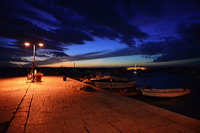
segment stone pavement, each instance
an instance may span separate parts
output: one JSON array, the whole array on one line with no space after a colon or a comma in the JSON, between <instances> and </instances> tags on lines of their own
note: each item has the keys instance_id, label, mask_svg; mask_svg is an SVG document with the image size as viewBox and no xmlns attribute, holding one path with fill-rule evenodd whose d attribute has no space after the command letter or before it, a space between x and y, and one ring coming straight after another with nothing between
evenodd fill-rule
<instances>
[{"instance_id":1,"label":"stone pavement","mask_svg":"<svg viewBox=\"0 0 200 133\"><path fill-rule=\"evenodd\" d=\"M62 76L43 76L42 82L30 83L26 83L26 77L8 78L0 78L0 132L15 133L45 133L43 132L52 133L142 133L196 133L200 132L200 121L147 104L136 100L132 99L97 88L96 91L88 91L80 89L85 84L67 77L67 81L63 81Z\"/></svg>"}]
</instances>

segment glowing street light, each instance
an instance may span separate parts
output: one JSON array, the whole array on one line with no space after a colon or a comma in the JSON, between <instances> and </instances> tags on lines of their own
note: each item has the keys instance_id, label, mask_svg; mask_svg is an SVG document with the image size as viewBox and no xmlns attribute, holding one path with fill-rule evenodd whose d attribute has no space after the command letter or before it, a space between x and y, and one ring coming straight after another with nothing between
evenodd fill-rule
<instances>
[{"instance_id":1,"label":"glowing street light","mask_svg":"<svg viewBox=\"0 0 200 133\"><path fill-rule=\"evenodd\" d=\"M36 49L36 44L32 44L33 46L33 55L32 68L32 76L34 76L35 63ZM38 43L39 48L40 47L43 47L45 45L42 43ZM28 46L32 45L28 42L23 43L26 45L24 46ZM32 82L34 79L33 77Z\"/></svg>"}]
</instances>

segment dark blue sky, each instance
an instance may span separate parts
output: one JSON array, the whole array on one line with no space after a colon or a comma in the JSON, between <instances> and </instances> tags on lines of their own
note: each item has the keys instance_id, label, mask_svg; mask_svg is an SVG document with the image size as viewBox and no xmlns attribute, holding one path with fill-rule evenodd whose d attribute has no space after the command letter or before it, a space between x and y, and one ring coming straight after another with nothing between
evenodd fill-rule
<instances>
[{"instance_id":1,"label":"dark blue sky","mask_svg":"<svg viewBox=\"0 0 200 133\"><path fill-rule=\"evenodd\" d=\"M30 66L33 57L32 47L25 47L24 42L29 41L33 45L42 42L46 45L42 48L37 47L37 52L36 65L41 66L60 66L71 67L75 61L79 67L118 66L132 66L135 64L145 66L200 66L200 1L196 0L3 0L0 3L0 67L13 66Z\"/></svg>"}]
</instances>

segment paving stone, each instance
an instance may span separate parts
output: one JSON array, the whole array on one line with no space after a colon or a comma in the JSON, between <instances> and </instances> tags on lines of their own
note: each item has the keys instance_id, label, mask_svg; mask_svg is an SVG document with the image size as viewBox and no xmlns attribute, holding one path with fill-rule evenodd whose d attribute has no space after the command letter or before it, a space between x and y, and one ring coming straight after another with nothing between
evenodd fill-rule
<instances>
[{"instance_id":1,"label":"paving stone","mask_svg":"<svg viewBox=\"0 0 200 133\"><path fill-rule=\"evenodd\" d=\"M10 133L22 132L25 133L45 132L52 133L68 132L73 133L119 133L136 133L140 132L147 133L169 133L183 132L186 133L196 133L200 132L200 121L150 105L133 99L109 92L98 87L94 87L95 91L91 92L86 90L79 89L87 84L68 78L67 81L63 81L61 76L43 76L42 82L26 83L26 77L8 78L1 79L0 90L0 124L7 123L8 130L5 125L3 130L6 130Z\"/></svg>"}]
</instances>

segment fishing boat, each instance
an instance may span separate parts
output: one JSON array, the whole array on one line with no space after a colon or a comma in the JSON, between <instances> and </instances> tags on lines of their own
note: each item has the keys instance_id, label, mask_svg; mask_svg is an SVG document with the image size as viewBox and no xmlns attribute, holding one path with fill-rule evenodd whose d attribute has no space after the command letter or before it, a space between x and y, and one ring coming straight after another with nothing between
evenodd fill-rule
<instances>
[{"instance_id":1,"label":"fishing boat","mask_svg":"<svg viewBox=\"0 0 200 133\"><path fill-rule=\"evenodd\" d=\"M95 77L89 76L89 77L87 81L85 80L82 82L88 82L89 79L90 82L94 83L94 85L101 88L106 89L117 91L121 91L119 90L127 88L132 88L136 86L136 82L131 82L130 79L123 77L110 75L103 75L99 72L96 72L96 76Z\"/></svg>"},{"instance_id":2,"label":"fishing boat","mask_svg":"<svg viewBox=\"0 0 200 133\"><path fill-rule=\"evenodd\" d=\"M177 88L175 89L141 89L142 94L147 96L160 97L177 97L185 95L190 93L191 91L192 90L181 88Z\"/></svg>"},{"instance_id":3,"label":"fishing boat","mask_svg":"<svg viewBox=\"0 0 200 133\"><path fill-rule=\"evenodd\" d=\"M107 75L105 76L98 76L94 78L89 79L93 82L127 82L131 81L127 78L114 76Z\"/></svg>"},{"instance_id":4,"label":"fishing boat","mask_svg":"<svg viewBox=\"0 0 200 133\"><path fill-rule=\"evenodd\" d=\"M136 82L132 82L127 78L115 76L110 75L106 75L104 76L100 76L93 78L89 79L93 82L94 82L95 86L106 89L115 89L130 88L136 86Z\"/></svg>"},{"instance_id":5,"label":"fishing boat","mask_svg":"<svg viewBox=\"0 0 200 133\"><path fill-rule=\"evenodd\" d=\"M98 81L93 83L95 84L95 86L106 89L120 89L127 88L131 88L136 86L136 82L113 82L109 81L111 82L108 82L104 81L106 82Z\"/></svg>"}]
</instances>

